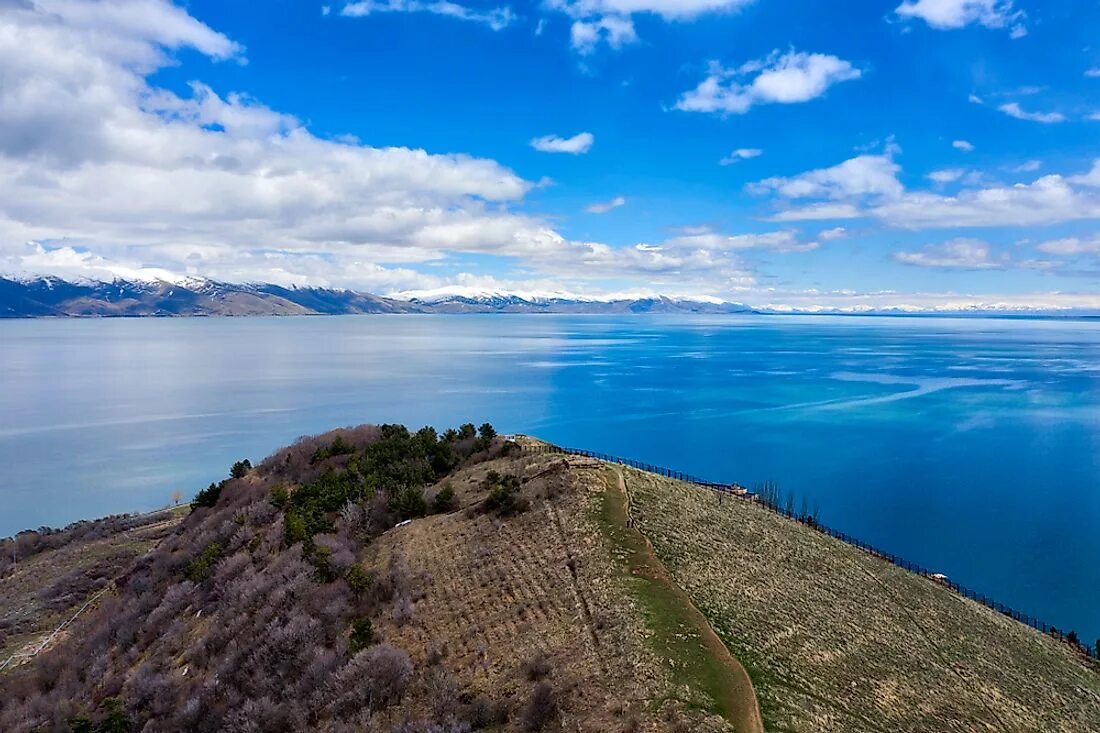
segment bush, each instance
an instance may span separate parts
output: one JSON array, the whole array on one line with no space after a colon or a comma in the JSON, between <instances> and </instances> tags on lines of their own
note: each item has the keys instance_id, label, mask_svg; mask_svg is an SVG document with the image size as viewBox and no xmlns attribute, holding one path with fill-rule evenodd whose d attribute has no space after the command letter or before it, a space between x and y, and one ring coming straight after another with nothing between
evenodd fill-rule
<instances>
[{"instance_id":1,"label":"bush","mask_svg":"<svg viewBox=\"0 0 1100 733\"><path fill-rule=\"evenodd\" d=\"M344 439L342 435L337 435L335 439L327 445L318 447L311 456L310 464L314 465L331 457L339 455L348 455L356 452L356 447Z\"/></svg>"},{"instance_id":2,"label":"bush","mask_svg":"<svg viewBox=\"0 0 1100 733\"><path fill-rule=\"evenodd\" d=\"M541 682L535 687L528 705L524 711L522 719L524 729L530 731L540 731L558 715L558 708L555 694L551 686L545 682Z\"/></svg>"},{"instance_id":3,"label":"bush","mask_svg":"<svg viewBox=\"0 0 1100 733\"><path fill-rule=\"evenodd\" d=\"M456 508L457 504L456 494L453 487L450 483L446 483L440 490L433 499L432 507L433 513L444 513L452 511Z\"/></svg>"},{"instance_id":4,"label":"bush","mask_svg":"<svg viewBox=\"0 0 1100 733\"><path fill-rule=\"evenodd\" d=\"M522 669L524 675L528 680L533 682L541 680L549 675L552 670L548 660L540 653L530 658L523 664Z\"/></svg>"},{"instance_id":5,"label":"bush","mask_svg":"<svg viewBox=\"0 0 1100 733\"><path fill-rule=\"evenodd\" d=\"M520 513L528 508L526 500L519 496L520 483L517 477L513 475L502 477L495 472L489 472L484 485L490 489L489 493L484 502L485 509L503 516L510 516Z\"/></svg>"},{"instance_id":6,"label":"bush","mask_svg":"<svg viewBox=\"0 0 1100 733\"><path fill-rule=\"evenodd\" d=\"M349 641L349 650L354 654L367 647L373 642L374 636L373 625L371 619L367 617L361 617L353 621Z\"/></svg>"},{"instance_id":7,"label":"bush","mask_svg":"<svg viewBox=\"0 0 1100 733\"><path fill-rule=\"evenodd\" d=\"M393 494L390 500L389 509L395 513L400 521L413 518L421 517L427 514L427 503L422 489L418 487L407 487Z\"/></svg>"},{"instance_id":8,"label":"bush","mask_svg":"<svg viewBox=\"0 0 1100 733\"><path fill-rule=\"evenodd\" d=\"M223 550L221 544L215 542L207 546L199 556L193 560L185 567L184 576L195 583L200 583L210 577L216 564L221 557Z\"/></svg>"},{"instance_id":9,"label":"bush","mask_svg":"<svg viewBox=\"0 0 1100 733\"><path fill-rule=\"evenodd\" d=\"M387 643L383 643L374 646L358 654L356 658L362 657L363 686L369 694L371 700L384 706L399 700L406 690L413 674L413 665L406 652Z\"/></svg>"},{"instance_id":10,"label":"bush","mask_svg":"<svg viewBox=\"0 0 1100 733\"><path fill-rule=\"evenodd\" d=\"M370 587L373 581L373 576L357 564L350 567L345 574L345 579L352 591L358 597L362 597Z\"/></svg>"}]
</instances>

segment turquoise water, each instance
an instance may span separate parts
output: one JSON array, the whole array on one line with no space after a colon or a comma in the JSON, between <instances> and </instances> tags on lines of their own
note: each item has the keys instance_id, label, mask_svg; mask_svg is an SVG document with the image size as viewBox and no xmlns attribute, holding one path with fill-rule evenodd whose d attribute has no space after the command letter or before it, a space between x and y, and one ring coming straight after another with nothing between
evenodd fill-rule
<instances>
[{"instance_id":1,"label":"turquoise water","mask_svg":"<svg viewBox=\"0 0 1100 733\"><path fill-rule=\"evenodd\" d=\"M1089 322L823 317L603 317L515 316L364 316L301 318L0 321L0 501L0 536L26 527L166 504L173 489L193 490L225 475L234 459L260 458L299 435L362 422L401 421L413 426L491 420L500 430L529 432L567 445L590 448L747 485L769 478L820 505L822 520L1054 624L1077 629L1087 641L1100 637L1100 326Z\"/></svg>"}]
</instances>

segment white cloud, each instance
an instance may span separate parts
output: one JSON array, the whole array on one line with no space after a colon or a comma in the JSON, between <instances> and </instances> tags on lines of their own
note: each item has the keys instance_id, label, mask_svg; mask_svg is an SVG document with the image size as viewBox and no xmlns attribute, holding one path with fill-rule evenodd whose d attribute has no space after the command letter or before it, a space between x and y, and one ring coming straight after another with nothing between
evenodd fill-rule
<instances>
[{"instance_id":1,"label":"white cloud","mask_svg":"<svg viewBox=\"0 0 1100 733\"><path fill-rule=\"evenodd\" d=\"M530 143L535 150L548 153L583 154L588 152L594 143L594 136L588 132L582 132L566 139L556 135L548 135L532 139Z\"/></svg>"},{"instance_id":2,"label":"white cloud","mask_svg":"<svg viewBox=\"0 0 1100 733\"><path fill-rule=\"evenodd\" d=\"M925 21L931 27L942 30L957 29L976 23L988 28L1001 28L1011 25L1011 34L1013 38L1023 37L1027 32L1023 24L1024 12L1015 10L1012 0L906 0L894 10L902 18L918 18Z\"/></svg>"},{"instance_id":3,"label":"white cloud","mask_svg":"<svg viewBox=\"0 0 1100 733\"><path fill-rule=\"evenodd\" d=\"M928 179L937 184L942 185L956 181L963 177L967 173L966 169L958 168L952 169L942 169L933 171L927 175Z\"/></svg>"},{"instance_id":4,"label":"white cloud","mask_svg":"<svg viewBox=\"0 0 1100 733\"><path fill-rule=\"evenodd\" d=\"M965 152L970 152L974 150L975 146L968 141L960 139L952 141L952 147L958 150Z\"/></svg>"},{"instance_id":5,"label":"white cloud","mask_svg":"<svg viewBox=\"0 0 1100 733\"><path fill-rule=\"evenodd\" d=\"M825 241L830 241L843 238L848 235L848 230L844 227L835 227L819 232L818 234L818 238Z\"/></svg>"},{"instance_id":6,"label":"white cloud","mask_svg":"<svg viewBox=\"0 0 1100 733\"><path fill-rule=\"evenodd\" d=\"M768 221L779 222L840 220L861 218L867 215L852 203L814 203L806 206L787 208L767 218Z\"/></svg>"},{"instance_id":7,"label":"white cloud","mask_svg":"<svg viewBox=\"0 0 1100 733\"><path fill-rule=\"evenodd\" d=\"M445 16L486 25L496 31L502 30L516 20L516 16L509 6L502 6L483 11L475 9L446 0L361 0L345 4L341 9L339 15L347 17L362 17L382 13L426 13Z\"/></svg>"},{"instance_id":8,"label":"white cloud","mask_svg":"<svg viewBox=\"0 0 1100 733\"><path fill-rule=\"evenodd\" d=\"M695 89L685 92L676 104L676 108L683 111L729 114L743 114L756 104L780 103L788 104L805 102L821 96L834 84L860 78L862 72L849 62L832 55L791 51L782 54L777 50L764 59L749 62L736 69L726 69L716 62L711 64L706 78Z\"/></svg>"},{"instance_id":9,"label":"white cloud","mask_svg":"<svg viewBox=\"0 0 1100 733\"><path fill-rule=\"evenodd\" d=\"M734 164L741 161L758 157L764 153L761 149L751 148L740 148L733 151L718 162L723 166Z\"/></svg>"},{"instance_id":10,"label":"white cloud","mask_svg":"<svg viewBox=\"0 0 1100 733\"><path fill-rule=\"evenodd\" d=\"M1083 239L1076 237L1071 237L1043 242L1036 246L1039 251L1058 256L1073 256L1085 254L1100 255L1100 236L1095 236L1091 238Z\"/></svg>"},{"instance_id":11,"label":"white cloud","mask_svg":"<svg viewBox=\"0 0 1100 733\"><path fill-rule=\"evenodd\" d=\"M1000 105L998 110L1009 116L1017 119L1048 124L1063 122L1066 118L1061 113L1053 112L1046 113L1036 112L1029 112L1022 109L1018 103L1013 102Z\"/></svg>"},{"instance_id":12,"label":"white cloud","mask_svg":"<svg viewBox=\"0 0 1100 733\"><path fill-rule=\"evenodd\" d=\"M599 202L588 205L585 209L586 213L597 214L603 214L626 204L626 199L622 196L617 196L606 202Z\"/></svg>"},{"instance_id":13,"label":"white cloud","mask_svg":"<svg viewBox=\"0 0 1100 733\"><path fill-rule=\"evenodd\" d=\"M1000 186L963 191L952 197L923 192L911 192L896 200L874 207L869 212L891 225L913 229L982 226L1034 226L1075 220L1100 218L1100 197L1077 190L1063 177L1057 175L1043 176L1031 184L1018 184L1010 187Z\"/></svg>"},{"instance_id":14,"label":"white cloud","mask_svg":"<svg viewBox=\"0 0 1100 733\"><path fill-rule=\"evenodd\" d=\"M666 20L689 20L706 13L734 11L752 3L754 0L549 0L547 7L561 11L574 18L586 18L609 15L624 16L643 13L658 15Z\"/></svg>"},{"instance_id":15,"label":"white cloud","mask_svg":"<svg viewBox=\"0 0 1100 733\"><path fill-rule=\"evenodd\" d=\"M1100 78L1100 67L1095 67L1087 69L1084 73L1084 75L1089 78Z\"/></svg>"},{"instance_id":16,"label":"white cloud","mask_svg":"<svg viewBox=\"0 0 1100 733\"><path fill-rule=\"evenodd\" d=\"M547 9L563 13L573 21L570 27L570 38L573 49L583 55L593 54L602 42L615 49L638 40L634 24L634 16L639 14L656 15L667 21L688 21L706 13L736 11L754 0L548 0L542 6Z\"/></svg>"},{"instance_id":17,"label":"white cloud","mask_svg":"<svg viewBox=\"0 0 1100 733\"><path fill-rule=\"evenodd\" d=\"M901 169L892 159L892 149L881 155L861 155L831 167L809 171L795 176L770 178L748 185L747 190L758 194L773 193L782 199L819 199L809 204L785 209L770 217L770 221L800 221L874 217L891 226L912 229L972 227L1041 226L1070 221L1100 218L1100 159L1096 160L1087 172L1073 176L1045 175L1030 183L985 185L980 174L967 173L959 179L965 187L954 195L948 196L930 191L907 191L896 176ZM956 171L950 170L936 177L943 181L956 178Z\"/></svg>"},{"instance_id":18,"label":"white cloud","mask_svg":"<svg viewBox=\"0 0 1100 733\"><path fill-rule=\"evenodd\" d=\"M718 233L704 227L671 238L660 245L661 249L698 250L713 252L726 252L735 250L764 249L781 252L802 252L814 250L820 246L818 242L801 240L796 231L786 230L760 234L727 235Z\"/></svg>"},{"instance_id":19,"label":"white cloud","mask_svg":"<svg viewBox=\"0 0 1100 733\"><path fill-rule=\"evenodd\" d=\"M633 22L629 17L617 16L606 16L588 21L579 20L572 22L570 34L572 48L582 55L588 55L594 52L601 42L606 43L609 47L617 49L628 43L636 42L637 38Z\"/></svg>"},{"instance_id":20,"label":"white cloud","mask_svg":"<svg viewBox=\"0 0 1100 733\"><path fill-rule=\"evenodd\" d=\"M903 263L922 267L977 270L984 269L999 269L1004 267L1004 261L993 257L989 245L982 240L959 238L937 245L929 246L918 252L897 251L894 256L896 260Z\"/></svg>"},{"instance_id":21,"label":"white cloud","mask_svg":"<svg viewBox=\"0 0 1100 733\"><path fill-rule=\"evenodd\" d=\"M1039 170L1042 166L1042 162L1036 159L1032 159L1011 168L1015 172L1034 172Z\"/></svg>"},{"instance_id":22,"label":"white cloud","mask_svg":"<svg viewBox=\"0 0 1100 733\"><path fill-rule=\"evenodd\" d=\"M904 189L897 177L900 167L893 159L892 151L879 155L860 155L831 167L809 171L792 177L773 177L764 179L747 187L750 192L759 194L773 191L783 198L791 199L808 198L848 199L866 196L893 198L900 196Z\"/></svg>"}]
</instances>

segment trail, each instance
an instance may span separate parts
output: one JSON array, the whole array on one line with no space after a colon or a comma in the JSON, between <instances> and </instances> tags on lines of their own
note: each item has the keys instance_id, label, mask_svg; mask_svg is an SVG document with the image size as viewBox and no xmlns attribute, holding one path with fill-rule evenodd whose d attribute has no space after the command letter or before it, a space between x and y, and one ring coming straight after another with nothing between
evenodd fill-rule
<instances>
[{"instance_id":1,"label":"trail","mask_svg":"<svg viewBox=\"0 0 1100 733\"><path fill-rule=\"evenodd\" d=\"M648 538L636 528L631 520L630 496L622 470L617 466L609 464L617 475L617 486L625 503L623 507L625 514L623 526L641 540L644 550L639 570L652 580L666 585L682 603L688 615L688 620L700 635L705 646L723 671L723 679L720 688L724 699L720 701L737 733L765 733L757 699L749 674L718 636L705 617L673 579L662 562L658 559Z\"/></svg>"}]
</instances>

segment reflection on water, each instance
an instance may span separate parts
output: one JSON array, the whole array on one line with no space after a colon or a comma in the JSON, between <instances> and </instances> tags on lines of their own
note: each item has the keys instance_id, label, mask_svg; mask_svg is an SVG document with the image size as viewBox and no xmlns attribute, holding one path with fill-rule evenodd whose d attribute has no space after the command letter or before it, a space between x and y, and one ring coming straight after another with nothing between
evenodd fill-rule
<instances>
[{"instance_id":1,"label":"reflection on water","mask_svg":"<svg viewBox=\"0 0 1100 733\"><path fill-rule=\"evenodd\" d=\"M482 316L368 316L319 318L171 319L0 322L0 462L1 532L163 504L177 487L189 492L220 477L240 457L258 458L302 434L371 420L442 425L490 420L503 430L531 432L555 440L748 484L770 478L821 503L823 520L1062 626L1074 626L1089 640L1100 632L1100 406L1100 324L1079 322L866 318Z\"/></svg>"}]
</instances>

